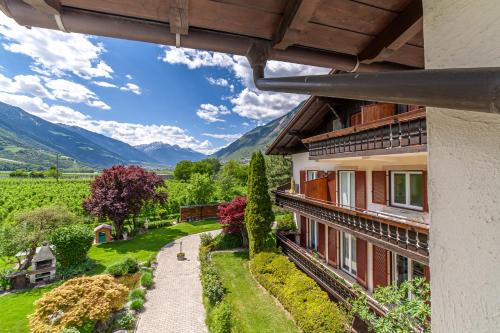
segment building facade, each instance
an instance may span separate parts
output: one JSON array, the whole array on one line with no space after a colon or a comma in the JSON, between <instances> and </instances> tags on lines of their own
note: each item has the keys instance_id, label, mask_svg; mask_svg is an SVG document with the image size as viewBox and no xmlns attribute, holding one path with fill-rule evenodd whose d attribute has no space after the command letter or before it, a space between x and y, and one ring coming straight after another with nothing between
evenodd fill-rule
<instances>
[{"instance_id":1,"label":"building facade","mask_svg":"<svg viewBox=\"0 0 500 333\"><path fill-rule=\"evenodd\" d=\"M427 148L426 109L416 106L319 98L312 96L299 110L289 124L268 149L267 154L283 154L291 156L293 163L294 190L287 183L276 190L275 197L276 204L293 212L298 232L293 235L279 235L280 244L291 259L340 301L348 303L353 294L353 284L358 284L363 288L371 301L372 308L382 315L384 311L370 296L376 287L399 283L419 277L430 280L429 259L429 223L427 189Z\"/></svg>"}]
</instances>

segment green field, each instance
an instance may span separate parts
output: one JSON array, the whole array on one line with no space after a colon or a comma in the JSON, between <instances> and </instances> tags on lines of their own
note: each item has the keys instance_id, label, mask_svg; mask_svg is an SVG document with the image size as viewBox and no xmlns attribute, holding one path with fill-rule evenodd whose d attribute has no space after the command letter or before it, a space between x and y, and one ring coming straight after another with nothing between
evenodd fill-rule
<instances>
[{"instance_id":1,"label":"green field","mask_svg":"<svg viewBox=\"0 0 500 333\"><path fill-rule=\"evenodd\" d=\"M64 179L57 181L54 179L35 179L13 178L0 178L0 224L7 219L11 218L14 213L25 210L51 205L58 205L65 206L72 211L80 215L84 214L82 206L82 202L90 193L90 179Z\"/></svg>"},{"instance_id":2,"label":"green field","mask_svg":"<svg viewBox=\"0 0 500 333\"><path fill-rule=\"evenodd\" d=\"M131 240L115 242L92 247L88 255L97 262L97 266L90 274L98 274L104 272L107 267L128 257L135 257L140 261L144 261L156 253L166 244L178 238L191 234L209 231L220 228L220 225L214 220L209 220L192 223L183 223L173 226L165 227L153 230L138 236ZM26 316L33 311L33 302L39 298L44 292L54 287L48 285L48 287L0 297L0 333L24 333L28 332L28 324Z\"/></svg>"},{"instance_id":3,"label":"green field","mask_svg":"<svg viewBox=\"0 0 500 333\"><path fill-rule=\"evenodd\" d=\"M285 311L278 306L270 295L260 287L252 277L248 267L248 252L242 252L232 253L214 253L212 259L220 272L223 284L227 291L226 298L230 302L232 310L232 316L233 332L244 333L294 333L299 331L293 322L285 312Z\"/></svg>"}]
</instances>

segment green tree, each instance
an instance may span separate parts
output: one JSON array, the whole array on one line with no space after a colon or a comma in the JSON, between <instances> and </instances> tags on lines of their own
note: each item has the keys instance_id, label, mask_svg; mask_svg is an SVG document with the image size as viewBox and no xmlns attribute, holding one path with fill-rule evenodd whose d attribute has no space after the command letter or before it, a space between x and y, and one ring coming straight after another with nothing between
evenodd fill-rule
<instances>
[{"instance_id":1,"label":"green tree","mask_svg":"<svg viewBox=\"0 0 500 333\"><path fill-rule=\"evenodd\" d=\"M61 176L61 172L58 173L56 166L52 166L44 172L47 177L58 178L56 177Z\"/></svg>"},{"instance_id":2,"label":"green tree","mask_svg":"<svg viewBox=\"0 0 500 333\"><path fill-rule=\"evenodd\" d=\"M249 241L249 249L251 257L269 247L269 236L271 229L271 224L274 218L274 214L272 210L272 205L268 189L268 182L266 174L266 167L263 154L259 151L252 154L248 179L247 196L247 204L245 212L245 222L247 229Z\"/></svg>"},{"instance_id":3,"label":"green tree","mask_svg":"<svg viewBox=\"0 0 500 333\"><path fill-rule=\"evenodd\" d=\"M222 176L228 177L232 177L237 180L239 184L243 185L247 183L248 177L249 167L245 164L241 164L233 160L230 160L224 164L220 173L218 173Z\"/></svg>"},{"instance_id":4,"label":"green tree","mask_svg":"<svg viewBox=\"0 0 500 333\"><path fill-rule=\"evenodd\" d=\"M188 189L189 202L196 204L205 204L210 202L213 198L215 189L213 180L209 175L205 174L194 173L189 180Z\"/></svg>"},{"instance_id":5,"label":"green tree","mask_svg":"<svg viewBox=\"0 0 500 333\"><path fill-rule=\"evenodd\" d=\"M244 189L239 183L237 179L231 175L219 174L215 183L216 185L216 193L217 199L228 202L232 200L237 196L244 195Z\"/></svg>"},{"instance_id":6,"label":"green tree","mask_svg":"<svg viewBox=\"0 0 500 333\"><path fill-rule=\"evenodd\" d=\"M221 167L221 165L218 159L216 158L208 158L200 160L194 163L193 162L192 173L208 174L206 175L212 176L216 175L219 171Z\"/></svg>"},{"instance_id":7,"label":"green tree","mask_svg":"<svg viewBox=\"0 0 500 333\"><path fill-rule=\"evenodd\" d=\"M269 182L269 187L274 190L277 187L286 183L290 183L290 179L292 174L292 164L290 158L281 156L270 155L272 156L266 156L266 167L267 175Z\"/></svg>"},{"instance_id":8,"label":"green tree","mask_svg":"<svg viewBox=\"0 0 500 333\"><path fill-rule=\"evenodd\" d=\"M176 164L176 166L174 170L174 175L175 179L184 181L188 181L190 179L191 175L193 172L193 162L192 162L188 160L182 160Z\"/></svg>"},{"instance_id":9,"label":"green tree","mask_svg":"<svg viewBox=\"0 0 500 333\"><path fill-rule=\"evenodd\" d=\"M431 314L430 299L430 290L429 285L423 278L418 278L411 281L405 281L400 286L392 285L375 289L373 295L373 299L389 310L385 316L378 316L371 311L368 302L367 296L362 292L358 291L359 297L351 301L352 306L351 313L357 316L368 324L371 330L376 333L385 333L389 332L404 333L412 333L414 332L431 333L431 324L429 319Z\"/></svg>"},{"instance_id":10,"label":"green tree","mask_svg":"<svg viewBox=\"0 0 500 333\"><path fill-rule=\"evenodd\" d=\"M66 226L56 229L50 236L50 243L55 246L55 252L58 263L65 267L74 267L84 262L87 258L87 254L92 244L94 237L92 230L89 226L82 224Z\"/></svg>"},{"instance_id":11,"label":"green tree","mask_svg":"<svg viewBox=\"0 0 500 333\"><path fill-rule=\"evenodd\" d=\"M17 214L12 223L5 224L0 230L0 256L15 258L16 253L23 252L27 253L24 262L17 257L19 270L27 269L31 264L32 259L36 252L36 248L49 239L50 234L61 226L74 224L82 222L81 220L64 208L54 207L45 207Z\"/></svg>"}]
</instances>

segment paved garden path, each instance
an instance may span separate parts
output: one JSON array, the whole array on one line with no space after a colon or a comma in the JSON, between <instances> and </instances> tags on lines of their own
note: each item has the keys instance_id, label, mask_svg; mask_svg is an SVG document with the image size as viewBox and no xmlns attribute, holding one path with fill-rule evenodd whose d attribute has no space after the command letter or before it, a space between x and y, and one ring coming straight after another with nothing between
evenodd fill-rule
<instances>
[{"instance_id":1,"label":"paved garden path","mask_svg":"<svg viewBox=\"0 0 500 333\"><path fill-rule=\"evenodd\" d=\"M155 272L154 283L154 288L148 291L145 307L139 318L136 333L199 333L208 332L205 323L205 312L202 302L202 290L199 278L198 250L200 243L199 234L193 234L176 240L168 244L160 250L157 258L158 266ZM177 261L176 255L179 250L179 243L182 242L182 248L186 255L186 261ZM220 231L213 231L210 233L215 234Z\"/></svg>"}]
</instances>

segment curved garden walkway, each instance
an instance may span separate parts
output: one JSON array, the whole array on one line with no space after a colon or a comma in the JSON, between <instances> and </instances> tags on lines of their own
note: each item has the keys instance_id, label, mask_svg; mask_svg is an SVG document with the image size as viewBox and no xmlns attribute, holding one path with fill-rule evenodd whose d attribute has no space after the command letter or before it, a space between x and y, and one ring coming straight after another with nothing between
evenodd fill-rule
<instances>
[{"instance_id":1,"label":"curved garden walkway","mask_svg":"<svg viewBox=\"0 0 500 333\"><path fill-rule=\"evenodd\" d=\"M180 238L161 249L157 257L158 263L154 279L155 285L147 294L147 299L144 310L140 315L136 331L138 333L178 333L197 333L208 332L205 323L205 312L202 302L202 290L199 275L198 249L200 244L199 233ZM186 256L186 261L177 261L176 255L179 250L179 242L182 242L182 248ZM213 235L220 231L212 231Z\"/></svg>"}]
</instances>

